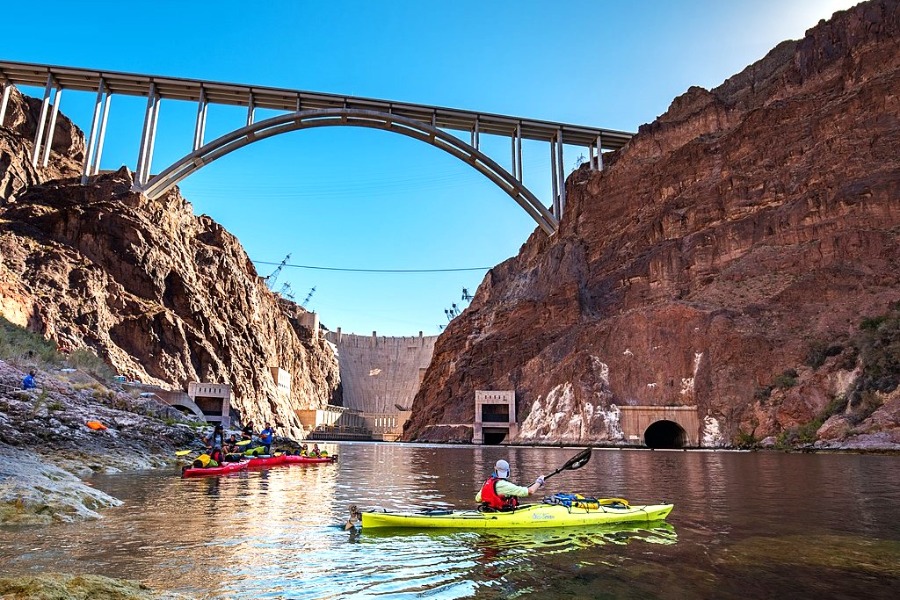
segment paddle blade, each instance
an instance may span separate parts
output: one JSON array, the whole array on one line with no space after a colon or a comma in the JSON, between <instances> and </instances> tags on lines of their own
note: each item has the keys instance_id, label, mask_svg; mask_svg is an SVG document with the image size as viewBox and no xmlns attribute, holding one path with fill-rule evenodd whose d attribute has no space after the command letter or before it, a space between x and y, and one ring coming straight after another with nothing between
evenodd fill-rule
<instances>
[{"instance_id":1,"label":"paddle blade","mask_svg":"<svg viewBox=\"0 0 900 600\"><path fill-rule=\"evenodd\" d=\"M564 470L574 470L582 467L590 461L592 450L593 448L589 447L568 461L562 468Z\"/></svg>"},{"instance_id":2,"label":"paddle blade","mask_svg":"<svg viewBox=\"0 0 900 600\"><path fill-rule=\"evenodd\" d=\"M240 446L245 446L251 443L253 441L248 439L249 440L242 440L236 443L235 445Z\"/></svg>"},{"instance_id":3,"label":"paddle blade","mask_svg":"<svg viewBox=\"0 0 900 600\"><path fill-rule=\"evenodd\" d=\"M580 468L589 462L591 456L592 448L587 446L587 448L571 458L562 466L544 477L545 480L559 473L564 470L575 470Z\"/></svg>"},{"instance_id":4,"label":"paddle blade","mask_svg":"<svg viewBox=\"0 0 900 600\"><path fill-rule=\"evenodd\" d=\"M175 452L176 457L177 456L184 456L191 453L193 451L189 449L186 450L180 450Z\"/></svg>"}]
</instances>

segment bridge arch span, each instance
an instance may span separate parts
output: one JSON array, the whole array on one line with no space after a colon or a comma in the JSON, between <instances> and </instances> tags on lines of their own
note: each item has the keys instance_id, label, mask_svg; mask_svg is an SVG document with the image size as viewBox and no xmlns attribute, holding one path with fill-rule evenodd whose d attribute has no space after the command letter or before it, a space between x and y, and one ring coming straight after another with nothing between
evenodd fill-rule
<instances>
[{"instance_id":1,"label":"bridge arch span","mask_svg":"<svg viewBox=\"0 0 900 600\"><path fill-rule=\"evenodd\" d=\"M558 219L515 177L475 147L444 131L424 122L390 113L363 109L337 108L304 110L277 116L245 126L212 141L178 160L142 185L135 185L134 189L153 199L160 197L185 178L209 163L254 142L284 133L317 127L346 126L373 128L400 134L416 139L438 148L465 162L484 175L516 201L548 235L555 233L558 227Z\"/></svg>"}]
</instances>

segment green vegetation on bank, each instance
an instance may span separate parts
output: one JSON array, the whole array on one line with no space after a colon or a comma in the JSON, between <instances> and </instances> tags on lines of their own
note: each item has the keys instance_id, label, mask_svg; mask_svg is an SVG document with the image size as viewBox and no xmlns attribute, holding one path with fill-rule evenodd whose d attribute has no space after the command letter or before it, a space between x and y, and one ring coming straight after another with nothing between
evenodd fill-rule
<instances>
[{"instance_id":1,"label":"green vegetation on bank","mask_svg":"<svg viewBox=\"0 0 900 600\"><path fill-rule=\"evenodd\" d=\"M817 440L816 434L819 429L831 416L842 414L851 427L863 422L882 406L883 402L881 394L893 392L900 384L900 300L891 305L887 313L877 316L863 318L856 333L847 340L839 342L834 340L812 342L804 361L805 365L815 370L823 367L829 358L836 357L839 362L833 364L832 368L848 371L859 368L860 373L846 393L834 397L815 419L805 424L782 431L776 441L776 448L787 449L811 444ZM772 380L772 384L756 388L754 397L762 406L770 402L774 389L785 390L795 386L799 381L799 374L794 368L786 370ZM753 433L739 430L732 441L737 448L756 448L760 441Z\"/></svg>"},{"instance_id":2,"label":"green vegetation on bank","mask_svg":"<svg viewBox=\"0 0 900 600\"><path fill-rule=\"evenodd\" d=\"M883 405L879 393L890 393L900 385L900 302L895 302L886 314L862 319L858 331L845 346L837 344L815 344L807 355L807 364L814 368L820 368L828 357L846 353L840 368L851 369L858 364L861 368L861 372L846 395L836 396L813 421L797 427L786 430L779 436L776 446L786 448L813 443L816 439L816 433L825 421L832 416L843 413L850 425L857 425L869 417Z\"/></svg>"},{"instance_id":3,"label":"green vegetation on bank","mask_svg":"<svg viewBox=\"0 0 900 600\"><path fill-rule=\"evenodd\" d=\"M0 359L18 366L36 366L40 368L52 368L71 367L89 373L98 378L105 380L111 379L114 374L113 370L89 348L78 348L68 353L60 352L54 344L40 335L12 323L4 317L0 315Z\"/></svg>"}]
</instances>

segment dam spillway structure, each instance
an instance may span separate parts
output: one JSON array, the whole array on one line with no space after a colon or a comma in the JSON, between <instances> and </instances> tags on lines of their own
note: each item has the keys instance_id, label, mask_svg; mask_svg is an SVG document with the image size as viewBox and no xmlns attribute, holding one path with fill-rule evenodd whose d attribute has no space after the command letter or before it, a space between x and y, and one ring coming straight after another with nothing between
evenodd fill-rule
<instances>
[{"instance_id":1,"label":"dam spillway structure","mask_svg":"<svg viewBox=\"0 0 900 600\"><path fill-rule=\"evenodd\" d=\"M345 420L352 418L357 422L362 421L374 440L395 441L401 436L403 426L410 416L410 408L432 357L437 336L424 336L420 331L418 336L391 337L378 335L374 330L371 335L344 334L339 327L335 332L327 332L325 338L336 347L343 395L343 408L348 414ZM330 428L339 430L342 422L339 418Z\"/></svg>"}]
</instances>

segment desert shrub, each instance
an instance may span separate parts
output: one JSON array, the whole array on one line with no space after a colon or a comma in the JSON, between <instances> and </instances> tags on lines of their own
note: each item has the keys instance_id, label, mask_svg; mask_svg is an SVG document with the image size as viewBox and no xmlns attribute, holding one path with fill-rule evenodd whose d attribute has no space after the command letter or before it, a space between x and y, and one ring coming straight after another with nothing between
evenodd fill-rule
<instances>
[{"instance_id":1,"label":"desert shrub","mask_svg":"<svg viewBox=\"0 0 900 600\"><path fill-rule=\"evenodd\" d=\"M865 390L876 390L884 392L894 391L900 382L900 310L895 309L877 319L866 320L878 322L877 326L862 327L856 341L863 367L864 386Z\"/></svg>"},{"instance_id":2,"label":"desert shrub","mask_svg":"<svg viewBox=\"0 0 900 600\"><path fill-rule=\"evenodd\" d=\"M884 323L887 318L885 314L880 316L863 318L860 325L860 329L863 331L875 331Z\"/></svg>"},{"instance_id":3,"label":"desert shrub","mask_svg":"<svg viewBox=\"0 0 900 600\"><path fill-rule=\"evenodd\" d=\"M56 349L55 345L38 334L14 324L0 315L0 358L13 364L20 364L24 362L48 366L61 364L62 358Z\"/></svg>"},{"instance_id":4,"label":"desert shrub","mask_svg":"<svg viewBox=\"0 0 900 600\"><path fill-rule=\"evenodd\" d=\"M822 342L814 342L808 350L803 363L814 369L817 369L824 364L826 357L825 352L827 345Z\"/></svg>"},{"instance_id":5,"label":"desert shrub","mask_svg":"<svg viewBox=\"0 0 900 600\"><path fill-rule=\"evenodd\" d=\"M843 350L843 346L836 344L826 344L825 342L817 341L812 344L807 352L804 363L815 370L822 366L828 357L839 355Z\"/></svg>"},{"instance_id":6,"label":"desert shrub","mask_svg":"<svg viewBox=\"0 0 900 600\"><path fill-rule=\"evenodd\" d=\"M856 368L859 357L859 351L855 346L851 345L836 364L835 367L842 370L851 371Z\"/></svg>"},{"instance_id":7,"label":"desert shrub","mask_svg":"<svg viewBox=\"0 0 900 600\"><path fill-rule=\"evenodd\" d=\"M797 440L799 444L810 444L816 441L816 433L823 423L823 419L816 419L797 428Z\"/></svg>"},{"instance_id":8,"label":"desert shrub","mask_svg":"<svg viewBox=\"0 0 900 600\"><path fill-rule=\"evenodd\" d=\"M99 378L106 379L111 379L115 373L102 359L97 356L95 352L88 348L79 348L74 350L68 355L67 360L69 365L81 371L90 373Z\"/></svg>"},{"instance_id":9,"label":"desert shrub","mask_svg":"<svg viewBox=\"0 0 900 600\"><path fill-rule=\"evenodd\" d=\"M822 423L830 417L844 411L847 405L847 399L842 395L836 395L823 410L821 416Z\"/></svg>"},{"instance_id":10,"label":"desert shrub","mask_svg":"<svg viewBox=\"0 0 900 600\"><path fill-rule=\"evenodd\" d=\"M794 387L798 381L798 374L796 370L792 369L788 369L781 374L775 377L773 381L773 387L780 389L784 389Z\"/></svg>"},{"instance_id":11,"label":"desert shrub","mask_svg":"<svg viewBox=\"0 0 900 600\"><path fill-rule=\"evenodd\" d=\"M870 416L883 405L882 399L875 391L869 390L861 390L851 396L851 408L849 418L851 424L856 425L862 422Z\"/></svg>"},{"instance_id":12,"label":"desert shrub","mask_svg":"<svg viewBox=\"0 0 900 600\"><path fill-rule=\"evenodd\" d=\"M788 449L811 444L816 441L816 433L824 422L821 418L817 418L808 423L782 431L776 439L776 448L783 449Z\"/></svg>"},{"instance_id":13,"label":"desert shrub","mask_svg":"<svg viewBox=\"0 0 900 600\"><path fill-rule=\"evenodd\" d=\"M769 399L771 393L774 387L770 385L771 386L760 386L755 389L754 394L754 399L759 401L761 404L765 404Z\"/></svg>"},{"instance_id":14,"label":"desert shrub","mask_svg":"<svg viewBox=\"0 0 900 600\"><path fill-rule=\"evenodd\" d=\"M749 449L756 448L759 443L759 439L751 432L744 432L743 430L739 430L735 436L734 445L735 447L743 449Z\"/></svg>"}]
</instances>

